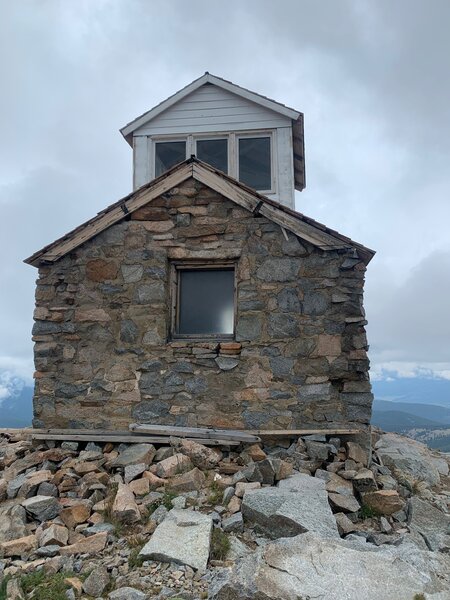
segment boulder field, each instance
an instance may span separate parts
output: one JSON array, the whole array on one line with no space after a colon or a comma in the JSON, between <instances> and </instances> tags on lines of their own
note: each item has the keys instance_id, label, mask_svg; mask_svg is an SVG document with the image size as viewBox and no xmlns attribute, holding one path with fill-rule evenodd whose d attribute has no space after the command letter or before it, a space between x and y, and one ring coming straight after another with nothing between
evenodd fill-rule
<instances>
[{"instance_id":1,"label":"boulder field","mask_svg":"<svg viewBox=\"0 0 450 600\"><path fill-rule=\"evenodd\" d=\"M373 432L371 453L351 440L323 434L231 447L211 448L189 440L172 437L167 445L58 442L35 443L3 433L0 443L0 597L16 600L47 597L59 600L87 599L282 600L321 598L329 600L415 600L450 600L450 486L448 457L402 436Z\"/></svg>"}]
</instances>

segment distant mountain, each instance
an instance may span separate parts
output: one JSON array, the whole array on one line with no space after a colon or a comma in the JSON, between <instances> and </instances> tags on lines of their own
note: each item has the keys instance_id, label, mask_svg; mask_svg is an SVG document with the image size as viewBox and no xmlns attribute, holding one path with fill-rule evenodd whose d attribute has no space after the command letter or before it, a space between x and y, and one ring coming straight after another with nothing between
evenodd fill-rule
<instances>
[{"instance_id":1,"label":"distant mountain","mask_svg":"<svg viewBox=\"0 0 450 600\"><path fill-rule=\"evenodd\" d=\"M391 412L393 411L405 413L427 420L431 422L435 421L437 426L441 426L444 424L450 424L450 407L448 408L443 406L395 401L383 400L376 397L372 409L378 413L387 411Z\"/></svg>"},{"instance_id":2,"label":"distant mountain","mask_svg":"<svg viewBox=\"0 0 450 600\"><path fill-rule=\"evenodd\" d=\"M373 391L374 395L377 400L388 400L405 403L413 403L437 405L446 407L450 409L450 380L427 377L415 377L413 378L400 378L377 381L372 382Z\"/></svg>"},{"instance_id":3,"label":"distant mountain","mask_svg":"<svg viewBox=\"0 0 450 600\"><path fill-rule=\"evenodd\" d=\"M392 410L384 411L374 410L372 416L372 424L380 428L385 431L398 432L418 428L426 429L424 428L435 429L443 426L440 423L402 411Z\"/></svg>"},{"instance_id":4,"label":"distant mountain","mask_svg":"<svg viewBox=\"0 0 450 600\"><path fill-rule=\"evenodd\" d=\"M18 428L30 426L32 419L32 405L33 387L24 387L20 392L15 395L12 395L4 399L0 403L0 428Z\"/></svg>"}]
</instances>

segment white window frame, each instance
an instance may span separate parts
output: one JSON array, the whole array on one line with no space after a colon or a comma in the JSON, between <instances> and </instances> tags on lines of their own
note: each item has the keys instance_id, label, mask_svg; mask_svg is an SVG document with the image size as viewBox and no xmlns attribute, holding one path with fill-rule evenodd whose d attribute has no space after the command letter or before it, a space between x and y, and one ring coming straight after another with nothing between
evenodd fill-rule
<instances>
[{"instance_id":1,"label":"white window frame","mask_svg":"<svg viewBox=\"0 0 450 600\"><path fill-rule=\"evenodd\" d=\"M267 195L273 195L277 193L277 148L276 129L269 129L267 130L250 130L236 131L216 132L196 134L188 134L148 136L148 159L150 180L155 179L155 160L156 156L155 147L155 143L166 142L185 142L186 146L186 159L192 155L196 155L196 146L197 140L218 139L228 139L228 175L239 181L239 154L238 149L239 139L245 138L270 137L271 169L271 188L267 190L255 190L259 193Z\"/></svg>"},{"instance_id":2,"label":"white window frame","mask_svg":"<svg viewBox=\"0 0 450 600\"><path fill-rule=\"evenodd\" d=\"M239 182L239 140L247 138L265 138L269 137L270 141L270 152L271 184L270 189L260 190L256 190L257 192L265 195L270 194L276 194L276 172L275 145L276 141L275 136L275 130L269 130L265 131L260 131L237 133L235 135L236 139L235 144L235 152L236 178Z\"/></svg>"},{"instance_id":3,"label":"white window frame","mask_svg":"<svg viewBox=\"0 0 450 600\"><path fill-rule=\"evenodd\" d=\"M227 140L227 174L230 174L231 164L230 139L230 135L229 132L224 134L218 134L212 135L204 134L191 136L193 137L193 150L194 150L191 154L197 155L197 141L214 140Z\"/></svg>"},{"instance_id":4,"label":"white window frame","mask_svg":"<svg viewBox=\"0 0 450 600\"><path fill-rule=\"evenodd\" d=\"M187 159L190 154L188 154L188 141L186 136L181 136L165 136L149 138L148 150L150 167L150 176L151 180L156 178L156 143L173 142L185 142L186 154L185 159Z\"/></svg>"}]
</instances>

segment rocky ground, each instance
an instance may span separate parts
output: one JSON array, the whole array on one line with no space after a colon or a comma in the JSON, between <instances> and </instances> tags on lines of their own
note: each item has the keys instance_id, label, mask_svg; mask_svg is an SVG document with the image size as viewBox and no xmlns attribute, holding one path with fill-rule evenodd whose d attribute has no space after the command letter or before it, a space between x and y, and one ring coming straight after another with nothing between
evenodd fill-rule
<instances>
[{"instance_id":1,"label":"rocky ground","mask_svg":"<svg viewBox=\"0 0 450 600\"><path fill-rule=\"evenodd\" d=\"M164 599L259 600L359 600L450 600L450 495L449 464L445 457L412 440L393 434L373 433L374 450L370 457L358 444L328 436L306 436L293 442L216 449L172 437L170 445L156 448L150 444L47 443L40 445L5 435L0 444L0 599L70 600L74 598L124 600Z\"/></svg>"}]
</instances>

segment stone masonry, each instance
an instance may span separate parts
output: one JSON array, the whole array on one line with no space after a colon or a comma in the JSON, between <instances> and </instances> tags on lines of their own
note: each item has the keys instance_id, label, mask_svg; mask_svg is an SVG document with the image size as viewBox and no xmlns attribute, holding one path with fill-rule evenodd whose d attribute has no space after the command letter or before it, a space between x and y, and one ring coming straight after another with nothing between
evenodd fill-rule
<instances>
[{"instance_id":1,"label":"stone masonry","mask_svg":"<svg viewBox=\"0 0 450 600\"><path fill-rule=\"evenodd\" d=\"M365 265L352 250L325 252L301 240L264 217L254 215L192 179L141 208L51 265L39 267L34 318L35 364L34 427L124 429L132 422L247 429L331 428L369 425L372 397L369 379L363 293ZM236 260L237 303L235 341L209 342L170 341L170 261L183 259Z\"/></svg>"}]
</instances>

